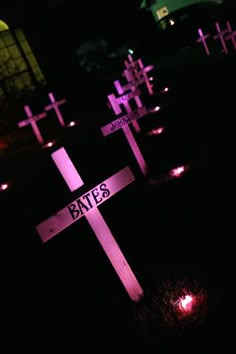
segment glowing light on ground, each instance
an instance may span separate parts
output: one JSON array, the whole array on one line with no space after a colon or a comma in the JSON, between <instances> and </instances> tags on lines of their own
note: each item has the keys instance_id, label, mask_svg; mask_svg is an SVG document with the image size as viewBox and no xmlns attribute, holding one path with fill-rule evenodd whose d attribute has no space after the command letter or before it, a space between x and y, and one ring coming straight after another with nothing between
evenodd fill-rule
<instances>
[{"instance_id":1,"label":"glowing light on ground","mask_svg":"<svg viewBox=\"0 0 236 354\"><path fill-rule=\"evenodd\" d=\"M0 191L3 191L9 188L9 185L6 183L2 183L0 186Z\"/></svg>"},{"instance_id":2,"label":"glowing light on ground","mask_svg":"<svg viewBox=\"0 0 236 354\"><path fill-rule=\"evenodd\" d=\"M160 110L160 106L156 106L148 111L150 112L148 113L155 113L159 111Z\"/></svg>"},{"instance_id":3,"label":"glowing light on ground","mask_svg":"<svg viewBox=\"0 0 236 354\"><path fill-rule=\"evenodd\" d=\"M185 296L180 298L178 304L180 311L187 312L191 312L194 302L194 297L191 295L185 295Z\"/></svg>"},{"instance_id":4,"label":"glowing light on ground","mask_svg":"<svg viewBox=\"0 0 236 354\"><path fill-rule=\"evenodd\" d=\"M155 129L153 129L147 132L147 135L152 136L154 136L159 135L163 133L165 129L164 127L159 127Z\"/></svg>"},{"instance_id":5,"label":"glowing light on ground","mask_svg":"<svg viewBox=\"0 0 236 354\"><path fill-rule=\"evenodd\" d=\"M56 141L49 141L49 142L43 145L42 147L45 148L50 148L55 145Z\"/></svg>"},{"instance_id":6,"label":"glowing light on ground","mask_svg":"<svg viewBox=\"0 0 236 354\"><path fill-rule=\"evenodd\" d=\"M3 192L7 190L11 187L12 183L11 181L5 181L1 183L0 184L0 192Z\"/></svg>"},{"instance_id":7,"label":"glowing light on ground","mask_svg":"<svg viewBox=\"0 0 236 354\"><path fill-rule=\"evenodd\" d=\"M184 166L184 165L177 167L170 170L169 173L170 176L178 178L179 177L189 168L188 165Z\"/></svg>"},{"instance_id":8,"label":"glowing light on ground","mask_svg":"<svg viewBox=\"0 0 236 354\"><path fill-rule=\"evenodd\" d=\"M68 128L76 126L78 123L78 121L71 121L65 126Z\"/></svg>"},{"instance_id":9,"label":"glowing light on ground","mask_svg":"<svg viewBox=\"0 0 236 354\"><path fill-rule=\"evenodd\" d=\"M165 173L154 174L150 176L149 175L148 182L151 185L155 185L167 182L173 179L179 178L191 167L188 165L182 165L169 170L169 172L165 174Z\"/></svg>"}]
</instances>

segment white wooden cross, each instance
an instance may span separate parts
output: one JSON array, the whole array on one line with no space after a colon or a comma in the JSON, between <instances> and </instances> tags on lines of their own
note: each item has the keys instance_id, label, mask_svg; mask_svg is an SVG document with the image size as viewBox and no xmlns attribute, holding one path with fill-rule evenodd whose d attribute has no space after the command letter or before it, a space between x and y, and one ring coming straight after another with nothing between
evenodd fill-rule
<instances>
[{"instance_id":1,"label":"white wooden cross","mask_svg":"<svg viewBox=\"0 0 236 354\"><path fill-rule=\"evenodd\" d=\"M150 82L150 80L147 75L147 72L153 70L154 66L152 65L145 67L141 59L140 58L134 61L132 56L130 53L128 56L128 60L124 61L126 69L124 70L123 74L129 83L123 87L124 91L125 91L132 88L132 87L136 87L144 83L146 84L149 93L151 96L154 92L153 91L153 86Z\"/></svg>"},{"instance_id":2,"label":"white wooden cross","mask_svg":"<svg viewBox=\"0 0 236 354\"><path fill-rule=\"evenodd\" d=\"M141 170L144 175L147 175L148 171L148 167L146 162L139 147L133 134L129 126L132 121L140 118L148 114L148 112L145 106L143 106L133 111L126 114L116 119L110 123L102 127L101 129L103 136L107 136L120 129L122 129L124 133L132 151ZM107 96L114 110L117 115L122 112L116 98L114 94L112 94ZM132 94L132 92L129 93Z\"/></svg>"},{"instance_id":3,"label":"white wooden cross","mask_svg":"<svg viewBox=\"0 0 236 354\"><path fill-rule=\"evenodd\" d=\"M27 115L28 119L24 120L25 121L18 122L17 126L21 128L31 124L33 130L39 144L44 144L44 140L41 134L36 122L41 119L45 118L47 114L45 113L47 112L43 112L37 115L33 116L30 108L27 104L26 106L25 104L24 109Z\"/></svg>"},{"instance_id":4,"label":"white wooden cross","mask_svg":"<svg viewBox=\"0 0 236 354\"><path fill-rule=\"evenodd\" d=\"M115 194L134 181L134 177L129 167L125 167L114 175L102 182L89 191L82 195L58 212L36 226L36 230L44 243L59 233L84 216L93 230L97 238L116 272L130 297L133 301L137 302L143 297L143 290L120 249L110 230L98 208L98 206L107 200ZM51 154L53 160L71 191L73 191L83 185L83 181L77 171L64 148L60 148Z\"/></svg>"},{"instance_id":5,"label":"white wooden cross","mask_svg":"<svg viewBox=\"0 0 236 354\"><path fill-rule=\"evenodd\" d=\"M199 38L197 40L198 43L202 42L203 45L206 53L209 57L210 53L210 51L207 44L206 39L211 36L208 34L206 34L204 35L201 28L198 29Z\"/></svg>"},{"instance_id":6,"label":"white wooden cross","mask_svg":"<svg viewBox=\"0 0 236 354\"><path fill-rule=\"evenodd\" d=\"M232 33L232 30L231 25L229 21L227 21L226 24L226 28L225 30L221 30L220 25L217 21L215 24L217 32L217 34L212 38L217 39L219 38L222 46L223 47L223 51L226 55L229 52L227 46L225 42L225 35L228 33Z\"/></svg>"},{"instance_id":7,"label":"white wooden cross","mask_svg":"<svg viewBox=\"0 0 236 354\"><path fill-rule=\"evenodd\" d=\"M52 103L46 106L45 105L45 110L48 111L52 109L54 109L58 119L61 126L64 126L65 124L63 117L59 108L59 106L65 103L66 103L66 99L62 99L58 101L56 101L54 96L53 93L50 92L48 95L51 102Z\"/></svg>"}]
</instances>

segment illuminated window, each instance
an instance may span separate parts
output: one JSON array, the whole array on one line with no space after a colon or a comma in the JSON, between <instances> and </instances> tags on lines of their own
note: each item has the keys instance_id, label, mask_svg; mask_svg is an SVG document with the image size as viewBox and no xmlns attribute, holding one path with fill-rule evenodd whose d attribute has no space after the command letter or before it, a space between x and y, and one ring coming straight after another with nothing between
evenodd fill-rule
<instances>
[{"instance_id":1,"label":"illuminated window","mask_svg":"<svg viewBox=\"0 0 236 354\"><path fill-rule=\"evenodd\" d=\"M0 31L10 30L9 29L8 25L4 22L4 21L0 20Z\"/></svg>"}]
</instances>

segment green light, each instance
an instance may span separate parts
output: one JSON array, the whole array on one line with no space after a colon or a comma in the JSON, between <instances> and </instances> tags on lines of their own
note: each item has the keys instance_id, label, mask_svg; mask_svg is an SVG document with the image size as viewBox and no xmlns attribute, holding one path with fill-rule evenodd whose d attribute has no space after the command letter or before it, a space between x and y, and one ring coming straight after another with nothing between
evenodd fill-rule
<instances>
[{"instance_id":1,"label":"green light","mask_svg":"<svg viewBox=\"0 0 236 354\"><path fill-rule=\"evenodd\" d=\"M129 54L133 55L132 54L135 52L131 49L128 49Z\"/></svg>"},{"instance_id":2,"label":"green light","mask_svg":"<svg viewBox=\"0 0 236 354\"><path fill-rule=\"evenodd\" d=\"M0 31L10 30L9 29L8 25L4 22L4 21L0 20Z\"/></svg>"}]
</instances>

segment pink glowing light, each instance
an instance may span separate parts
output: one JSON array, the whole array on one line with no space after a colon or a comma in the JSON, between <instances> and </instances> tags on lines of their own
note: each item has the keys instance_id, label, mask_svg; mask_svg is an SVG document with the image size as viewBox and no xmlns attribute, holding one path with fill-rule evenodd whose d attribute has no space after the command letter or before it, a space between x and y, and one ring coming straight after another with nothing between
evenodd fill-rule
<instances>
[{"instance_id":1,"label":"pink glowing light","mask_svg":"<svg viewBox=\"0 0 236 354\"><path fill-rule=\"evenodd\" d=\"M0 191L3 191L9 188L9 184L7 183L2 183L0 186Z\"/></svg>"},{"instance_id":2,"label":"pink glowing light","mask_svg":"<svg viewBox=\"0 0 236 354\"><path fill-rule=\"evenodd\" d=\"M189 169L189 166L187 165L183 166L181 166L174 168L171 170L170 170L169 174L170 176L178 178L179 177L187 170Z\"/></svg>"},{"instance_id":3,"label":"pink glowing light","mask_svg":"<svg viewBox=\"0 0 236 354\"><path fill-rule=\"evenodd\" d=\"M51 154L51 156L54 162L61 173L61 174L68 186L70 190L70 191L74 191L79 188L84 184L81 178L72 162L64 148L60 148Z\"/></svg>"},{"instance_id":4,"label":"pink glowing light","mask_svg":"<svg viewBox=\"0 0 236 354\"><path fill-rule=\"evenodd\" d=\"M55 145L56 142L54 141L50 141L44 145L43 144L43 148L50 148Z\"/></svg>"},{"instance_id":5,"label":"pink glowing light","mask_svg":"<svg viewBox=\"0 0 236 354\"><path fill-rule=\"evenodd\" d=\"M40 143L38 144L43 144L44 142L44 140L36 123L36 121L41 120L39 119L45 118L47 114L44 112L37 115L33 116L29 106L25 105L27 106L24 106L25 111L28 117L29 118L25 120L18 123L17 125L21 128L31 124L33 130L37 140Z\"/></svg>"},{"instance_id":6,"label":"pink glowing light","mask_svg":"<svg viewBox=\"0 0 236 354\"><path fill-rule=\"evenodd\" d=\"M166 86L163 90L163 92L168 92L169 90L168 86L167 88Z\"/></svg>"},{"instance_id":7,"label":"pink glowing light","mask_svg":"<svg viewBox=\"0 0 236 354\"><path fill-rule=\"evenodd\" d=\"M65 99L62 99L58 101L56 101L54 96L53 93L50 92L48 95L51 102L52 103L46 106L45 105L45 110L48 111L52 109L54 109L57 116L59 122L61 126L63 126L65 125L64 120L62 116L60 109L59 111L59 106L67 102L66 101Z\"/></svg>"},{"instance_id":8,"label":"pink glowing light","mask_svg":"<svg viewBox=\"0 0 236 354\"><path fill-rule=\"evenodd\" d=\"M150 113L154 113L159 111L160 110L160 106L155 106L154 108L150 109Z\"/></svg>"},{"instance_id":9,"label":"pink glowing light","mask_svg":"<svg viewBox=\"0 0 236 354\"><path fill-rule=\"evenodd\" d=\"M193 306L194 300L194 298L190 295L185 295L184 297L180 298L178 302L179 310L185 312L191 312Z\"/></svg>"},{"instance_id":10,"label":"pink glowing light","mask_svg":"<svg viewBox=\"0 0 236 354\"><path fill-rule=\"evenodd\" d=\"M51 217L37 225L36 229L44 243L79 219L84 216L93 230L97 238L111 263L122 283L130 297L133 301L137 302L143 297L143 290L131 269L106 223L98 209L98 205L102 203L129 184L134 181L134 176L129 167L126 167L100 184L79 198L76 199L65 208L55 214ZM64 165L57 162L65 159L68 156L63 147L53 154L53 159L62 175L65 176L64 171ZM68 175L65 180L68 186L75 179L70 175Z\"/></svg>"},{"instance_id":11,"label":"pink glowing light","mask_svg":"<svg viewBox=\"0 0 236 354\"><path fill-rule=\"evenodd\" d=\"M153 129L147 133L147 135L152 136L158 135L162 134L165 129L164 127L158 127L160 128Z\"/></svg>"}]
</instances>

